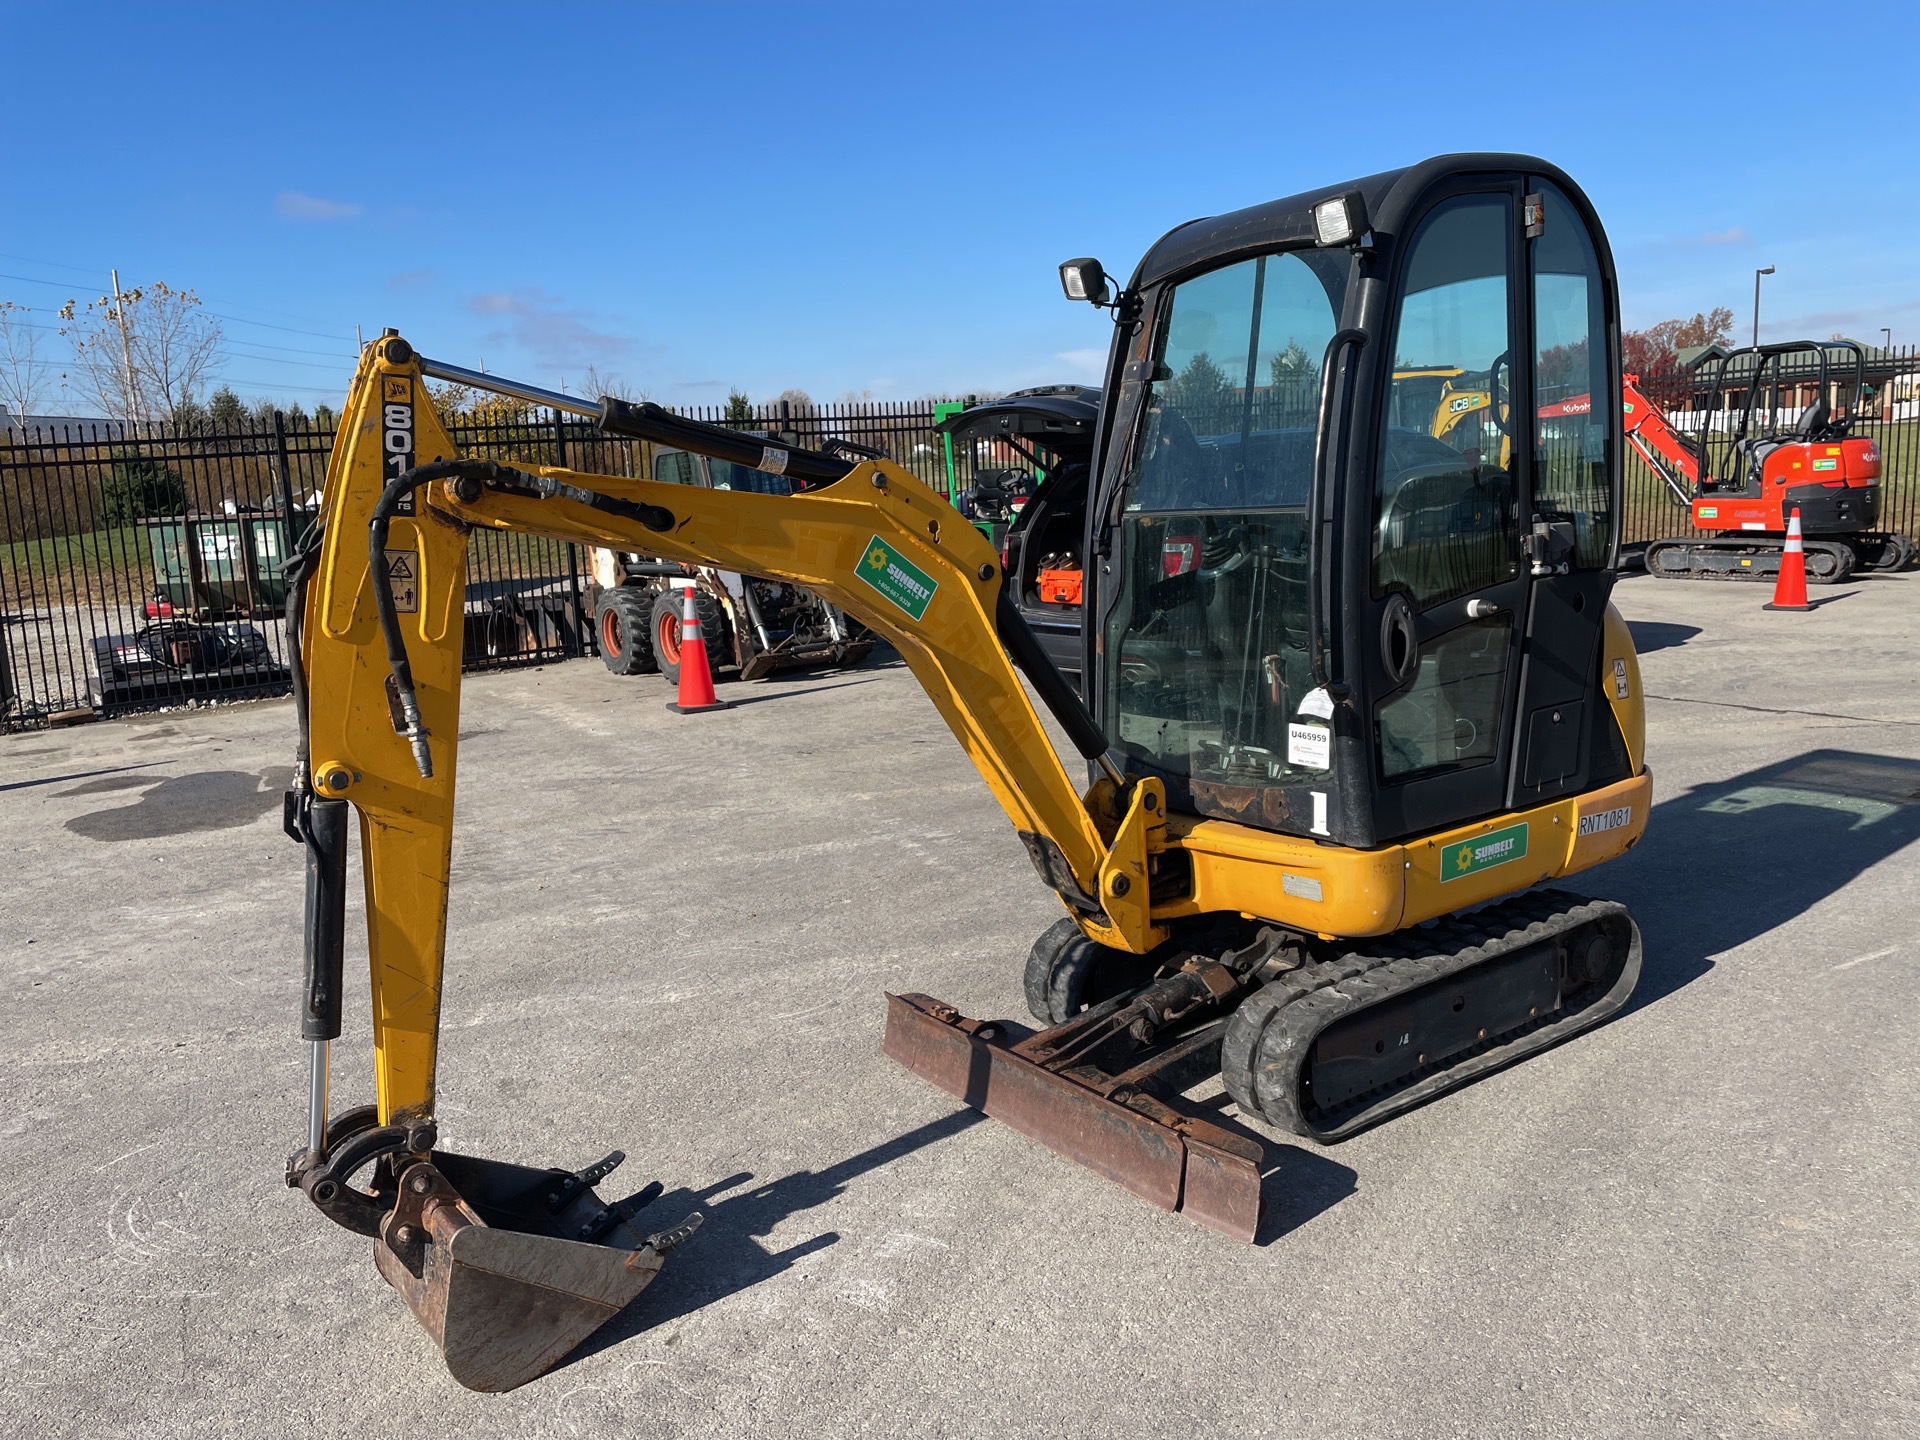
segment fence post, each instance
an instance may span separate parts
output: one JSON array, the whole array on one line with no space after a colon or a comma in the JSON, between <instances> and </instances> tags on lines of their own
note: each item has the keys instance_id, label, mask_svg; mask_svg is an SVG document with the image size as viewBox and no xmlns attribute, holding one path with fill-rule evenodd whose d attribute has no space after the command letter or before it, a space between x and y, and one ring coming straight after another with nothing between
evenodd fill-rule
<instances>
[{"instance_id":1,"label":"fence post","mask_svg":"<svg viewBox=\"0 0 1920 1440\"><path fill-rule=\"evenodd\" d=\"M580 655L597 653L597 629L585 612L580 573L579 546L570 540L567 544L567 563L573 621L573 634L563 647L564 653ZM556 464L563 468L568 466L564 415L558 410L552 410Z\"/></svg>"},{"instance_id":2,"label":"fence post","mask_svg":"<svg viewBox=\"0 0 1920 1440\"><path fill-rule=\"evenodd\" d=\"M295 502L290 473L290 460L283 413L276 408L273 412L272 421L274 448L274 462L280 489L283 512L282 565L290 553L295 536L293 532Z\"/></svg>"}]
</instances>

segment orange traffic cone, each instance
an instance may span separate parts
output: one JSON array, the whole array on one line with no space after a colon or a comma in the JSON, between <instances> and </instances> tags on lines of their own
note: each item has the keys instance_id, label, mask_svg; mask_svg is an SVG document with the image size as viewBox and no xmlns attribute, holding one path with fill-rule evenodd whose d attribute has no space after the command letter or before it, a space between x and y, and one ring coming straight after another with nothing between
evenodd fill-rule
<instances>
[{"instance_id":1,"label":"orange traffic cone","mask_svg":"<svg viewBox=\"0 0 1920 1440\"><path fill-rule=\"evenodd\" d=\"M728 708L716 695L695 597L695 588L689 584L681 591L684 603L681 618L678 698L665 707L677 713L686 714Z\"/></svg>"},{"instance_id":2,"label":"orange traffic cone","mask_svg":"<svg viewBox=\"0 0 1920 1440\"><path fill-rule=\"evenodd\" d=\"M1816 607L1808 603L1800 512L1796 507L1790 515L1785 547L1772 600L1763 607L1768 610L1808 611Z\"/></svg>"}]
</instances>

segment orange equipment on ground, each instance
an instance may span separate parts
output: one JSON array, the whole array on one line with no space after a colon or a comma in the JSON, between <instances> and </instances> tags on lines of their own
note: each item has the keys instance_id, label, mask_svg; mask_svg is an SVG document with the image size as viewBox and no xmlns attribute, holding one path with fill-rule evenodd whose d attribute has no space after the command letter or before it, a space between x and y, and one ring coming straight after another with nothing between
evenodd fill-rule
<instances>
[{"instance_id":1,"label":"orange equipment on ground","mask_svg":"<svg viewBox=\"0 0 1920 1440\"><path fill-rule=\"evenodd\" d=\"M1808 602L1800 511L1796 508L1790 514L1784 548L1773 598L1764 608L1768 610L1807 611L1815 608Z\"/></svg>"},{"instance_id":2,"label":"orange equipment on ground","mask_svg":"<svg viewBox=\"0 0 1920 1440\"><path fill-rule=\"evenodd\" d=\"M677 713L686 714L728 708L716 695L693 587L687 586L681 589L683 604L681 620L678 696L667 708Z\"/></svg>"},{"instance_id":3,"label":"orange equipment on ground","mask_svg":"<svg viewBox=\"0 0 1920 1440\"><path fill-rule=\"evenodd\" d=\"M1836 583L1856 569L1898 570L1913 556L1911 538L1878 530L1881 468L1878 442L1852 433L1864 388L1864 352L1852 341L1795 341L1739 349L1719 356L1699 430L1682 436L1630 373L1623 377L1623 427L1626 437L1687 508L1697 534L1656 540L1646 548L1647 571L1663 578L1763 579L1778 574L1784 561L1788 509L1800 510L1808 539L1804 543L1806 577L1813 583ZM1852 393L1837 413L1829 406L1829 355L1835 351L1853 353ZM1781 395L1810 382L1817 393L1811 403L1796 410ZM1744 399L1722 406L1722 398L1744 388Z\"/></svg>"}]
</instances>

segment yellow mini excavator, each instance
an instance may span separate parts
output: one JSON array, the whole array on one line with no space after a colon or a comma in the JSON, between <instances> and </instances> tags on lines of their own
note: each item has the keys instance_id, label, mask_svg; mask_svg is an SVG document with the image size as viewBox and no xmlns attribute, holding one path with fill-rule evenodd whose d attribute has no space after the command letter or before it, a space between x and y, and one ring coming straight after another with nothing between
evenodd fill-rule
<instances>
[{"instance_id":1,"label":"yellow mini excavator","mask_svg":"<svg viewBox=\"0 0 1920 1440\"><path fill-rule=\"evenodd\" d=\"M1624 1003L1641 967L1639 932L1623 906L1541 886L1619 855L1642 835L1650 800L1637 658L1610 595L1620 525L1619 309L1610 252L1592 206L1564 174L1527 156L1456 155L1175 228L1116 293L1094 260L1060 267L1068 297L1110 309L1115 326L1086 509L1084 701L1047 660L1003 585L999 555L944 499L889 459L807 452L608 397L595 404L423 358L393 331L362 352L314 526L294 557L289 614L301 742L286 824L308 853L304 1036L313 1044L308 1136L287 1175L331 1220L373 1239L376 1260L469 1387L507 1390L548 1369L639 1293L700 1217L645 1224L658 1184L610 1205L597 1194L620 1155L578 1171L477 1159L438 1146L435 1083L459 725L462 617L469 531L488 526L799 583L893 643L997 799L1065 912L1026 959L1026 999L1041 1027L968 1018L924 994L889 995L885 1051L913 1072L1158 1205L1247 1240L1259 1225L1262 1146L1183 1098L1215 1075L1252 1124L1330 1143L1600 1022ZM792 495L713 490L459 456L424 389L433 376L592 416L602 428L793 478ZM348 813L357 812L367 902L375 1103L337 1111L329 1105L329 1043L340 1035ZM1465 369L1506 375L1511 452L1497 464L1434 439L1395 357L1445 354ZM1563 390L1570 356L1587 367L1593 413L1579 429L1540 421L1546 355ZM1088 764L1076 781L1049 742L1028 686Z\"/></svg>"}]
</instances>

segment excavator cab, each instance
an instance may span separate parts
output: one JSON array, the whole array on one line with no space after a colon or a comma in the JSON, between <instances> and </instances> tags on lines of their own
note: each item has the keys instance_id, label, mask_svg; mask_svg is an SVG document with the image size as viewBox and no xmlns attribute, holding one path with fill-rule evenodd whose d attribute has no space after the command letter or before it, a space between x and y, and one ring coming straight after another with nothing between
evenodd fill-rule
<instances>
[{"instance_id":1,"label":"excavator cab","mask_svg":"<svg viewBox=\"0 0 1920 1440\"><path fill-rule=\"evenodd\" d=\"M1149 252L1116 303L1125 322L1108 379L1087 603L1097 709L1127 772L1161 779L1172 810L1362 848L1625 778L1629 762L1612 716L1593 691L1615 556L1619 423L1611 404L1597 405L1576 430L1539 425L1540 407L1573 390L1614 398L1615 280L1603 237L1583 197L1557 172L1489 159L1481 167L1448 160L1180 227ZM1470 456L1430 434L1432 375L1449 368L1490 377L1491 401L1481 411L1495 439Z\"/></svg>"},{"instance_id":2,"label":"excavator cab","mask_svg":"<svg viewBox=\"0 0 1920 1440\"><path fill-rule=\"evenodd\" d=\"M1527 156L1457 155L1180 227L1155 244L1117 295L1093 260L1061 267L1068 296L1108 307L1117 322L1091 450L1083 537L1083 698L1050 660L992 543L887 454L810 451L609 397L596 403L423 357L392 331L362 352L316 520L290 563L289 624L300 739L286 825L308 854L307 959L301 1030L312 1047L306 1139L286 1175L328 1218L361 1235L465 1385L504 1390L536 1377L640 1291L699 1225L697 1215L653 1220L659 1182L609 1204L597 1194L621 1155L576 1169L485 1160L441 1147L436 1087L460 715L460 614L472 530L514 531L803 586L890 641L991 791L1063 912L1025 957L1024 996L1037 1024L971 1018L925 993L888 995L884 1051L914 1073L1161 1207L1247 1240L1259 1230L1265 1128L1332 1143L1598 1023L1625 1003L1641 967L1640 935L1623 906L1542 886L1624 853L1644 831L1651 797L1637 664L1625 624L1609 602L1621 510L1618 303L1610 255L1592 208L1565 174ZM792 481L792 494L700 487L459 454L424 388L432 377L591 417L605 435L644 440ZM375 1054L373 1104L333 1105L329 1053L341 1030L347 835L358 812ZM1490 436L1470 455L1432 434L1435 372L1485 375ZM1245 1124L1187 1098L1217 1075ZM1087 768L1070 772L1035 707L1045 708Z\"/></svg>"}]
</instances>

